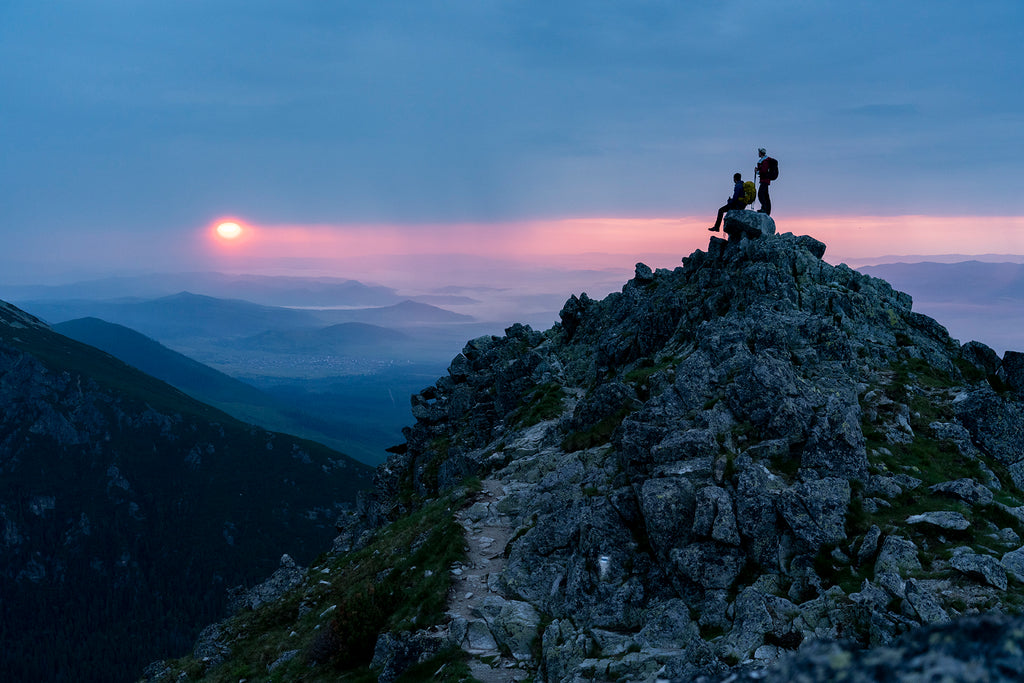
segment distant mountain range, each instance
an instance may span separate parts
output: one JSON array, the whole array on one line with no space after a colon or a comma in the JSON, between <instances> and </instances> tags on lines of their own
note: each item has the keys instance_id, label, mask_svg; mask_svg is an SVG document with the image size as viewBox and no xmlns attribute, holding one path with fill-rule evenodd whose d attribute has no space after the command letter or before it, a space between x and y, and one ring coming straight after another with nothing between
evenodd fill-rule
<instances>
[{"instance_id":1,"label":"distant mountain range","mask_svg":"<svg viewBox=\"0 0 1024 683\"><path fill-rule=\"evenodd\" d=\"M284 552L306 564L334 537L337 513L354 505L356 493L370 483L371 469L320 444L245 424L102 351L62 335L18 308L0 301L0 485L0 631L3 635L0 666L6 680L131 681L148 661L192 641L200 625L224 611L227 588L267 576ZM139 362L165 363L214 393L231 383L180 359L167 360L128 330L107 335L122 345L122 354L149 348ZM67 326L106 335L111 329L95 320Z\"/></svg>"},{"instance_id":2,"label":"distant mountain range","mask_svg":"<svg viewBox=\"0 0 1024 683\"><path fill-rule=\"evenodd\" d=\"M163 342L186 339L210 339L236 340L274 331L313 330L345 322L357 322L392 327L473 322L472 317L452 312L432 305L405 300L393 305L358 309L299 309L264 305L238 299L223 299L186 292L149 300L41 300L18 302L24 309L53 324L81 318L96 318L128 327Z\"/></svg>"},{"instance_id":3,"label":"distant mountain range","mask_svg":"<svg viewBox=\"0 0 1024 683\"><path fill-rule=\"evenodd\" d=\"M1024 302L1024 264L1007 262L997 263L973 261L954 263L921 262L917 263L892 263L861 267L859 271L887 280L894 287L911 294L916 300L938 302L958 302L973 303Z\"/></svg>"},{"instance_id":4,"label":"distant mountain range","mask_svg":"<svg viewBox=\"0 0 1024 683\"><path fill-rule=\"evenodd\" d=\"M383 307L356 309L335 309L319 311L318 314L321 319L336 322L358 322L399 327L411 325L434 324L467 323L475 321L472 316L456 313L425 303L405 300L397 304Z\"/></svg>"},{"instance_id":5,"label":"distant mountain range","mask_svg":"<svg viewBox=\"0 0 1024 683\"><path fill-rule=\"evenodd\" d=\"M380 306L401 302L402 298L392 288L365 284L352 279L248 275L233 275L209 272L196 273L158 274L100 279L53 286L0 286L4 298L15 301L32 300L59 300L78 299L107 300L127 296L148 299L159 298L183 291L194 292L217 298L238 299L274 306Z\"/></svg>"}]
</instances>

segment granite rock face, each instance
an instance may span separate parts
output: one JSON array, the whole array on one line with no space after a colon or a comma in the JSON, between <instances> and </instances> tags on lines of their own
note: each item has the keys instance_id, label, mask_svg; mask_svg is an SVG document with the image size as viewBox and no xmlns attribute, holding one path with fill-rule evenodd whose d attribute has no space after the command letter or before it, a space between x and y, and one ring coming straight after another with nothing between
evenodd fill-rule
<instances>
[{"instance_id":1,"label":"granite rock face","mask_svg":"<svg viewBox=\"0 0 1024 683\"><path fill-rule=\"evenodd\" d=\"M651 673L694 677L744 662L762 666L804 642L845 637L863 646L885 645L915 627L990 610L1017 611L1020 536L1024 505L1024 411L1015 392L998 391L991 378L1018 372L981 343L958 344L938 322L912 311L911 298L877 279L822 261L825 245L810 237L776 233L772 218L752 212L732 212L725 217L729 242L716 238L673 271L636 266L636 278L602 301L574 295L564 306L561 324L542 334L522 326L468 343L446 376L412 400L421 407L416 424L406 430L407 447L379 471L375 514L387 519L411 504L397 493L402 481L429 498L446 484L436 472L454 471L518 482L524 487L508 504L521 527L504 551L510 560L498 580L506 598L530 604L551 622L537 637L542 649L536 665L543 680L570 681L613 673L625 680L653 680ZM631 665L590 656L597 633L606 629L627 638Z\"/></svg>"}]
</instances>

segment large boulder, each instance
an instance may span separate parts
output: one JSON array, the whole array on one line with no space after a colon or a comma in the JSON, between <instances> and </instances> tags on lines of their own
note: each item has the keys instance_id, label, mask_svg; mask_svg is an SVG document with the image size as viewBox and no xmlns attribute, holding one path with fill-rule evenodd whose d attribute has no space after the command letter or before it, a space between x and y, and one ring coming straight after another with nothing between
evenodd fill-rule
<instances>
[{"instance_id":1,"label":"large boulder","mask_svg":"<svg viewBox=\"0 0 1024 683\"><path fill-rule=\"evenodd\" d=\"M739 211L730 211L726 213L724 221L724 231L729 237L730 242L738 241L742 238L754 239L766 235L776 235L776 229L775 222L769 215L754 211L743 210Z\"/></svg>"},{"instance_id":2,"label":"large boulder","mask_svg":"<svg viewBox=\"0 0 1024 683\"><path fill-rule=\"evenodd\" d=\"M1020 397L1024 397L1024 353L1013 351L1006 351L1002 360L1001 367L999 371L1001 377L1008 387Z\"/></svg>"}]
</instances>

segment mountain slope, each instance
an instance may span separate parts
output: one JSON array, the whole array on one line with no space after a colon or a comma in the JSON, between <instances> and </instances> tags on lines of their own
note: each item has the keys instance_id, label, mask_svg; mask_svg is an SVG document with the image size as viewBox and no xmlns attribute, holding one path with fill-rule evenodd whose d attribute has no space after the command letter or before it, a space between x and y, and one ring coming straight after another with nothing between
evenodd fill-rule
<instances>
[{"instance_id":1,"label":"mountain slope","mask_svg":"<svg viewBox=\"0 0 1024 683\"><path fill-rule=\"evenodd\" d=\"M335 414L318 417L300 406L294 397L283 397L272 395L185 356L131 329L94 318L83 318L53 325L53 329L71 338L107 352L134 367L175 387L202 402L216 407L245 422L310 439L351 455L363 462L377 463L383 450L390 442L385 442L377 451L370 448L361 440L369 437L367 425L347 424ZM287 332L264 334L288 336ZM243 348L243 342L238 342L235 348Z\"/></svg>"},{"instance_id":2,"label":"mountain slope","mask_svg":"<svg viewBox=\"0 0 1024 683\"><path fill-rule=\"evenodd\" d=\"M158 340L173 340L193 337L231 339L253 335L268 330L321 326L321 320L311 312L257 304L241 300L222 299L185 292L145 301L91 301L83 300L23 302L22 306L38 316L55 323L86 317L94 317L131 328Z\"/></svg>"},{"instance_id":3,"label":"mountain slope","mask_svg":"<svg viewBox=\"0 0 1024 683\"><path fill-rule=\"evenodd\" d=\"M500 337L472 339L438 382L413 397L415 424L405 431L406 441L375 474L375 495L336 546L276 608L234 616L217 641L227 660L207 667L191 658L154 670L153 680L172 680L185 669L196 679L221 680L279 665L279 675L326 681L360 662L387 680L425 659L422 673L463 657L480 680L679 680L736 674L735 666L764 667L805 643L844 637L860 647L893 645L914 628L979 613L1019 613L1024 605L1024 355L955 342L938 322L912 311L910 298L880 280L822 261L825 245L807 236L775 235L772 219L743 211L725 222L733 235L683 259L683 267L655 272L638 263L635 278L602 301L573 296L561 311L561 323L542 333L517 324ZM368 623L333 611L346 576L360 561L359 551L441 501L465 529L468 557L452 571L447 615L409 625L398 620ZM374 654L354 663L331 644L376 635ZM466 477L479 477L477 498L457 513L445 490L464 496ZM295 640L275 638L255 627L273 613L279 633L295 631ZM308 603L311 617L290 621L280 605ZM763 238L738 238L737 221L755 222ZM313 635L326 629L335 641Z\"/></svg>"},{"instance_id":4,"label":"mountain slope","mask_svg":"<svg viewBox=\"0 0 1024 683\"><path fill-rule=\"evenodd\" d=\"M285 551L305 562L331 539L338 513L352 506L357 492L368 484L368 468L320 445L243 424L100 351L56 333L34 317L0 301L0 400L5 407L0 420L0 525L2 536L0 627L5 645L0 654L0 667L11 680L130 680L145 661L194 639L200 625L224 612L227 588L268 574Z\"/></svg>"},{"instance_id":5,"label":"mountain slope","mask_svg":"<svg viewBox=\"0 0 1024 683\"><path fill-rule=\"evenodd\" d=\"M95 318L82 318L56 324L51 327L61 334L109 353L145 373L169 383L207 403L225 402L230 403L242 402L268 406L272 404L272 400L257 389L174 351L148 337L129 328Z\"/></svg>"}]
</instances>

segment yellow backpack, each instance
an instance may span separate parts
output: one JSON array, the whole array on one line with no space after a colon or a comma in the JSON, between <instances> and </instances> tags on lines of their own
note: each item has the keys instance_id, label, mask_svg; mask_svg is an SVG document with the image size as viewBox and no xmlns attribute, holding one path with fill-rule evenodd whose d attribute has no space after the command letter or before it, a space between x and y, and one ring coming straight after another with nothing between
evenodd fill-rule
<instances>
[{"instance_id":1,"label":"yellow backpack","mask_svg":"<svg viewBox=\"0 0 1024 683\"><path fill-rule=\"evenodd\" d=\"M752 205L756 199L757 191L755 185L752 181L747 181L743 183L743 199L747 205Z\"/></svg>"}]
</instances>

